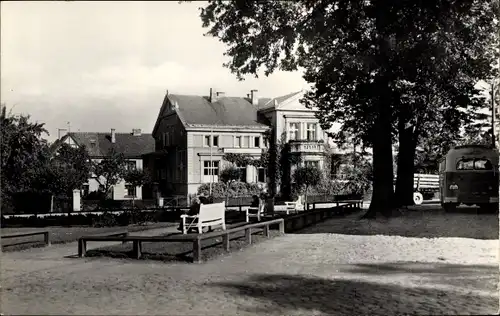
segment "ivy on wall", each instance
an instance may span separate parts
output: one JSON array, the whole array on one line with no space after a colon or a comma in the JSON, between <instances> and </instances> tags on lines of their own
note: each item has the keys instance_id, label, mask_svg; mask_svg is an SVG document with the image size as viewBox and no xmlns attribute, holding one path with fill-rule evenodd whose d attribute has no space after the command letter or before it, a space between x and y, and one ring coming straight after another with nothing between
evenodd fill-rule
<instances>
[{"instance_id":1,"label":"ivy on wall","mask_svg":"<svg viewBox=\"0 0 500 316\"><path fill-rule=\"evenodd\" d=\"M282 133L280 138L274 142L272 136L274 132L274 129L270 129L264 136L264 140L269 148L263 150L261 157L256 159L248 154L229 153L223 154L223 159L233 164L241 166L251 165L251 166L267 168L267 172L270 184L271 184L271 194L275 193L273 188L277 186L283 188L282 183L283 179L286 183L291 182L284 179L290 179L290 167L299 164L302 160L300 155L295 153L291 153L289 144L286 141L286 134Z\"/></svg>"}]
</instances>

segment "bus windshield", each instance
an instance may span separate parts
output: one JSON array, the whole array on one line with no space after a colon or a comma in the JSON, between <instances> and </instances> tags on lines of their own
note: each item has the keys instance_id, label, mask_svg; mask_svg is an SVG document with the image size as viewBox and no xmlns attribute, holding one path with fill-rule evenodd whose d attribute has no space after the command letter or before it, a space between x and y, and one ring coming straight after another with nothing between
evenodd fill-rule
<instances>
[{"instance_id":1,"label":"bus windshield","mask_svg":"<svg viewBox=\"0 0 500 316\"><path fill-rule=\"evenodd\" d=\"M492 164L488 159L484 158L463 158L458 161L456 166L456 170L490 170L494 169Z\"/></svg>"}]
</instances>

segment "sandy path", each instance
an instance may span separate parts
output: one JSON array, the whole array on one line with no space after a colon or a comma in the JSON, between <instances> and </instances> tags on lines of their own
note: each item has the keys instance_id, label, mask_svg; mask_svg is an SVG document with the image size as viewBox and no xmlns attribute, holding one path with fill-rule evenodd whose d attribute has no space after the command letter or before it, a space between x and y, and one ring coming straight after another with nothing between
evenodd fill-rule
<instances>
[{"instance_id":1,"label":"sandy path","mask_svg":"<svg viewBox=\"0 0 500 316\"><path fill-rule=\"evenodd\" d=\"M253 246L243 251L203 264L164 263L149 261L132 261L108 259L69 259L32 252L2 254L3 292L3 313L9 314L164 315L343 315L366 314L391 315L404 313L419 314L465 314L494 313L498 311L498 240L482 240L459 238L411 238L395 236L358 236L321 233L285 235ZM68 254L61 247L60 255ZM75 253L76 245L70 253Z\"/></svg>"}]
</instances>

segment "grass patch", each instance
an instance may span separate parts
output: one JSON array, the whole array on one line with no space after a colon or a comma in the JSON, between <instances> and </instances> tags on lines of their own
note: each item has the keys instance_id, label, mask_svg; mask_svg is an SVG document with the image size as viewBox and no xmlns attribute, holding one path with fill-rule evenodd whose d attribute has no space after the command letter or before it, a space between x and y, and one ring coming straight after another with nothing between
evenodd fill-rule
<instances>
[{"instance_id":1,"label":"grass patch","mask_svg":"<svg viewBox=\"0 0 500 316\"><path fill-rule=\"evenodd\" d=\"M179 224L167 223L152 223L145 225L136 225L109 227L90 227L86 226L66 227L57 226L55 227L48 227L34 228L30 227L18 228L2 228L2 235L43 230L48 230L51 243L54 244L62 244L76 241L83 236L88 235L117 232L126 229L130 232L135 232L158 228L170 227ZM42 234L37 236L33 236L16 238L4 239L1 240L2 247L2 251L17 251L31 248L35 248L44 246Z\"/></svg>"}]
</instances>

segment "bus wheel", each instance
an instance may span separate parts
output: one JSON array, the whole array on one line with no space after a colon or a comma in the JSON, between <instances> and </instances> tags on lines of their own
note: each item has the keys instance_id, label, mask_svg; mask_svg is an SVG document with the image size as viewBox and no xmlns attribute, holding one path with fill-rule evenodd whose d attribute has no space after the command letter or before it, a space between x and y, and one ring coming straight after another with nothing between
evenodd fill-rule
<instances>
[{"instance_id":1,"label":"bus wheel","mask_svg":"<svg viewBox=\"0 0 500 316\"><path fill-rule=\"evenodd\" d=\"M419 192L414 192L413 195L413 200L415 205L421 205L423 201L423 195Z\"/></svg>"},{"instance_id":2,"label":"bus wheel","mask_svg":"<svg viewBox=\"0 0 500 316\"><path fill-rule=\"evenodd\" d=\"M453 203L442 203L442 208L443 208L445 212L454 212L456 209L457 205Z\"/></svg>"}]
</instances>

